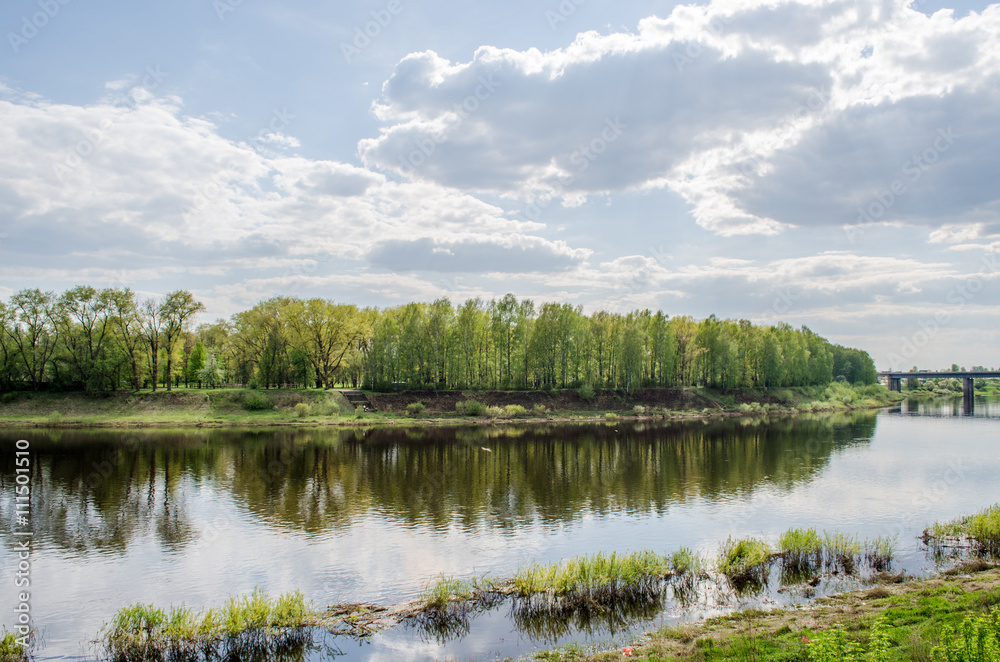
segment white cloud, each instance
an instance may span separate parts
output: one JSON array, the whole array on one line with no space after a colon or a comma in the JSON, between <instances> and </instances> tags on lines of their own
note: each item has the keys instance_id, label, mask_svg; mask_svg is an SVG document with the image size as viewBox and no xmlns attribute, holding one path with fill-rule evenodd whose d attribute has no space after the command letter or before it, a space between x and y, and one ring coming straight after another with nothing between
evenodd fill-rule
<instances>
[{"instance_id":1,"label":"white cloud","mask_svg":"<svg viewBox=\"0 0 1000 662\"><path fill-rule=\"evenodd\" d=\"M678 6L668 17L644 19L635 33L582 34L568 47L552 51L480 48L469 62L452 63L429 51L403 59L385 85L374 114L386 124L378 137L362 140L358 149L366 165L456 188L534 199L559 198L566 207L580 206L589 194L668 187L693 205L693 216L701 225L723 235L747 233L774 234L792 226L856 223L857 209L879 204L875 196L900 179L906 188L879 215L909 223L940 224L948 214L997 220L996 188L981 185L995 175L1000 122L996 82L1000 73L1000 5L956 20L948 11L927 16L901 2L818 0L734 3L718 1L702 6ZM907 169L910 157L935 151L933 168L920 161L916 178Z\"/></svg>"}]
</instances>

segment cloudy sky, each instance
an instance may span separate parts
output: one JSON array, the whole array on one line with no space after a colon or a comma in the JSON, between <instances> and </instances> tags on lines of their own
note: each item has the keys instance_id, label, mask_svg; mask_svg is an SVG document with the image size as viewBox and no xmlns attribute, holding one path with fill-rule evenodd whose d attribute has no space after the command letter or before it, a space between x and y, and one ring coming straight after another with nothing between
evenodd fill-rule
<instances>
[{"instance_id":1,"label":"cloudy sky","mask_svg":"<svg viewBox=\"0 0 1000 662\"><path fill-rule=\"evenodd\" d=\"M417 300L515 295L584 305L585 311L660 308L667 313L785 321L871 352L880 368L1000 365L1000 158L1000 6L974 0L718 0L694 6L654 1L560 0L460 3L453 0L383 0L331 3L314 0L129 0L5 0L0 15L0 298L27 286L60 291L77 284L131 287L146 296L186 287L208 306L204 320L227 316L272 295L321 296L361 305L387 306Z\"/></svg>"}]
</instances>

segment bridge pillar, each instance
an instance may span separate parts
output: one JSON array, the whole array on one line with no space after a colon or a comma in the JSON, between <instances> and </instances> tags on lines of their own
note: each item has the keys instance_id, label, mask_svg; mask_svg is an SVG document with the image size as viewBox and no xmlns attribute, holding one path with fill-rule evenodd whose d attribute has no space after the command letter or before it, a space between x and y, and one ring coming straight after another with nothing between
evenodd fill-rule
<instances>
[{"instance_id":1,"label":"bridge pillar","mask_svg":"<svg viewBox=\"0 0 1000 662\"><path fill-rule=\"evenodd\" d=\"M890 391L901 392L901 387L902 379L898 377L888 376L888 387Z\"/></svg>"},{"instance_id":2,"label":"bridge pillar","mask_svg":"<svg viewBox=\"0 0 1000 662\"><path fill-rule=\"evenodd\" d=\"M972 377L963 377L963 401L964 409L966 414L971 414L974 409L974 381Z\"/></svg>"}]
</instances>

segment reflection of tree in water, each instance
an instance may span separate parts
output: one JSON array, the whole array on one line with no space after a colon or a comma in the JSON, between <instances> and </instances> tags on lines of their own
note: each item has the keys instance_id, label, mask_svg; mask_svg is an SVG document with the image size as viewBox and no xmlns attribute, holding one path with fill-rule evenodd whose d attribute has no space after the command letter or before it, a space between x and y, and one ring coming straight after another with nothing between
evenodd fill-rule
<instances>
[{"instance_id":1,"label":"reflection of tree in water","mask_svg":"<svg viewBox=\"0 0 1000 662\"><path fill-rule=\"evenodd\" d=\"M206 465L218 459L204 452L189 453L186 449L192 445L190 435L131 435L61 431L51 435L32 433L31 522L36 538L65 549L84 553L94 551L123 551L137 534L149 530L166 550L178 549L194 539L194 529L185 508L185 492L192 477L213 473L216 469ZM9 540L13 513L4 512L13 505L14 473L13 458L5 456L0 463L0 490L4 495L0 511L3 521L2 535ZM193 439L199 447L202 441Z\"/></svg>"},{"instance_id":2,"label":"reflection of tree in water","mask_svg":"<svg viewBox=\"0 0 1000 662\"><path fill-rule=\"evenodd\" d=\"M405 523L442 530L456 524L469 529L484 526L512 529L532 522L555 523L573 520L586 513L665 512L669 507L699 499L718 499L745 495L765 484L787 489L816 475L836 450L869 440L875 428L875 413L858 412L844 415L808 416L769 422L742 419L669 425L617 423L526 427L514 426L396 430L191 431L180 433L62 432L56 441L35 433L32 445L33 527L62 548L81 550L123 550L135 533L150 527L165 548L183 547L196 535L186 507L190 491L201 485L232 497L258 519L297 530L315 532L344 527L376 510ZM5 537L13 517L13 453L0 459Z\"/></svg>"}]
</instances>

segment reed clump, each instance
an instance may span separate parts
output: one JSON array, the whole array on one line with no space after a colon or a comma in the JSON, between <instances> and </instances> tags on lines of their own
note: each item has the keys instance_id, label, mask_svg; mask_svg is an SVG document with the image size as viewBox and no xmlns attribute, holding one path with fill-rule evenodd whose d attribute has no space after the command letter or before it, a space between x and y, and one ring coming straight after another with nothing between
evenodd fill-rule
<instances>
[{"instance_id":1,"label":"reed clump","mask_svg":"<svg viewBox=\"0 0 1000 662\"><path fill-rule=\"evenodd\" d=\"M803 529L791 528L779 535L778 545L784 565L790 569L805 572L812 572L822 567L824 546L823 539L814 528Z\"/></svg>"},{"instance_id":2,"label":"reed clump","mask_svg":"<svg viewBox=\"0 0 1000 662\"><path fill-rule=\"evenodd\" d=\"M862 545L858 538L849 534L837 532L832 533L824 532L824 548L827 566L834 569L838 568L849 575L854 573L856 566L862 555L863 550Z\"/></svg>"},{"instance_id":3,"label":"reed clump","mask_svg":"<svg viewBox=\"0 0 1000 662\"><path fill-rule=\"evenodd\" d=\"M24 662L31 659L31 652L34 648L35 640L35 634L33 630L28 636L28 646L23 646L16 632L8 632L5 626L0 633L0 662Z\"/></svg>"},{"instance_id":4,"label":"reed clump","mask_svg":"<svg viewBox=\"0 0 1000 662\"><path fill-rule=\"evenodd\" d=\"M897 539L894 537L876 537L865 542L865 558L872 570L876 572L884 572L890 568L896 551Z\"/></svg>"},{"instance_id":5,"label":"reed clump","mask_svg":"<svg viewBox=\"0 0 1000 662\"><path fill-rule=\"evenodd\" d=\"M670 575L674 566L672 558L646 550L625 554L612 553L608 555L599 552L595 555L577 557L558 563L530 566L517 571L513 581L514 594L517 599L516 609L522 612L560 614L606 609L615 605L646 601L659 596L664 590L664 579Z\"/></svg>"},{"instance_id":6,"label":"reed clump","mask_svg":"<svg viewBox=\"0 0 1000 662\"><path fill-rule=\"evenodd\" d=\"M114 662L137 662L171 660L197 661L202 660L258 658L283 654L309 644L312 639L310 628L317 614L309 605L300 591L286 593L273 600L258 590L250 594L229 598L221 609L209 608L197 612L183 605L166 609L139 603L122 608L101 630L98 641L106 657Z\"/></svg>"},{"instance_id":7,"label":"reed clump","mask_svg":"<svg viewBox=\"0 0 1000 662\"><path fill-rule=\"evenodd\" d=\"M671 564L674 574L678 576L692 576L696 577L704 574L705 570L704 562L700 555L687 547L681 547L671 555Z\"/></svg>"},{"instance_id":8,"label":"reed clump","mask_svg":"<svg viewBox=\"0 0 1000 662\"><path fill-rule=\"evenodd\" d=\"M947 547L961 547L968 546L974 552L979 554L1000 555L1000 502L976 514L945 522L938 522L927 528L923 534L924 543L938 550Z\"/></svg>"},{"instance_id":9,"label":"reed clump","mask_svg":"<svg viewBox=\"0 0 1000 662\"><path fill-rule=\"evenodd\" d=\"M726 576L738 591L742 591L748 588L758 588L766 585L772 560L772 550L769 544L762 540L750 537L735 540L730 536L723 545L717 561L717 565L719 572Z\"/></svg>"},{"instance_id":10,"label":"reed clump","mask_svg":"<svg viewBox=\"0 0 1000 662\"><path fill-rule=\"evenodd\" d=\"M451 603L466 601L472 598L476 588L472 583L441 574L433 581L427 584L421 594L420 599L427 609L441 610L447 608Z\"/></svg>"}]
</instances>

